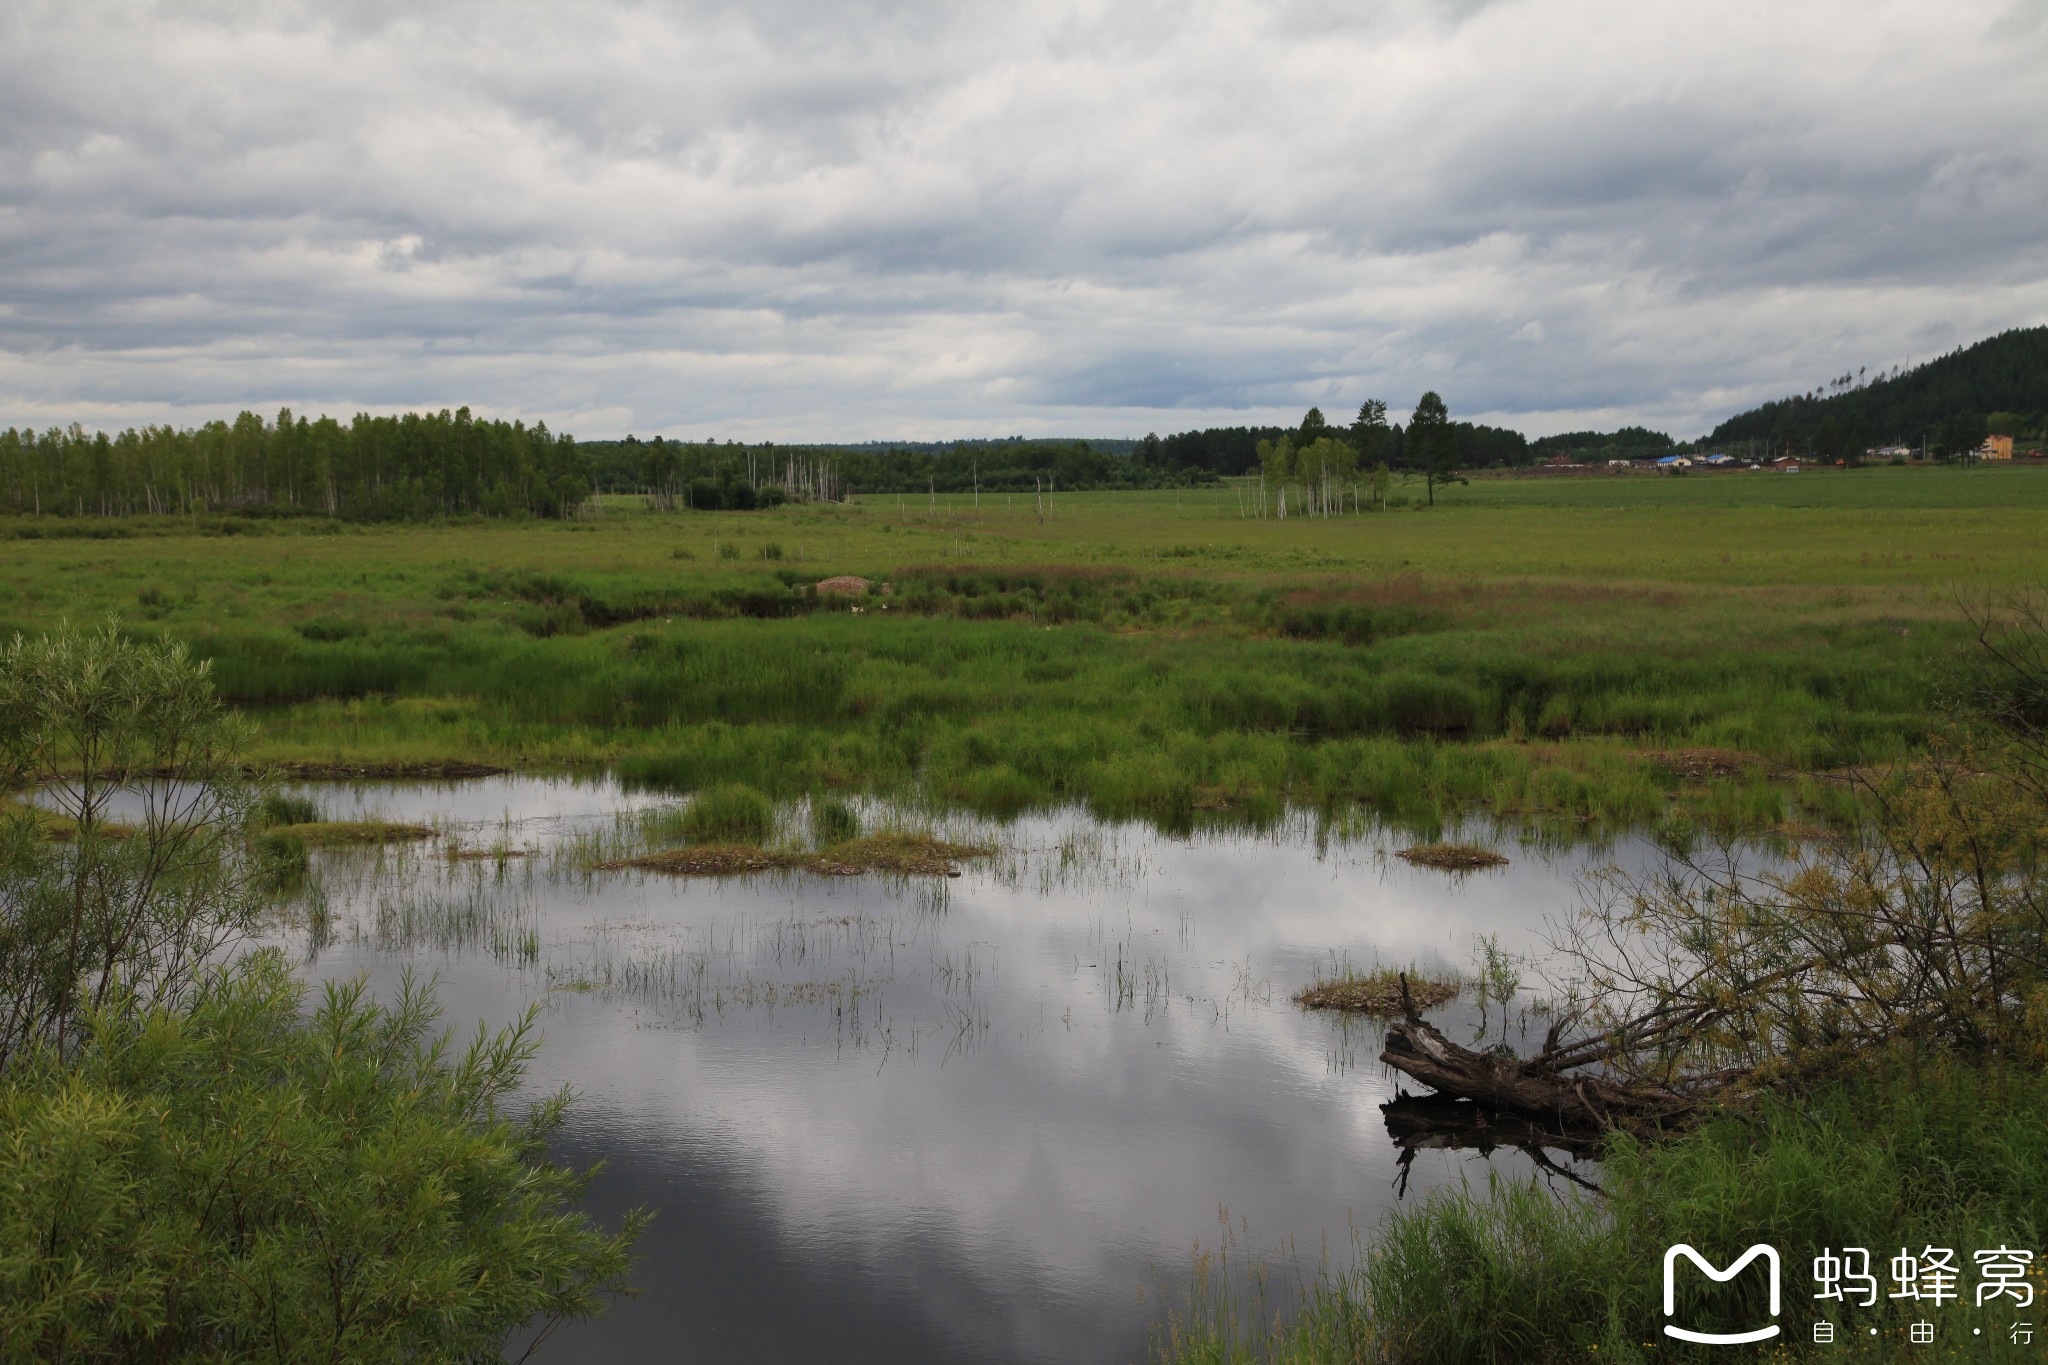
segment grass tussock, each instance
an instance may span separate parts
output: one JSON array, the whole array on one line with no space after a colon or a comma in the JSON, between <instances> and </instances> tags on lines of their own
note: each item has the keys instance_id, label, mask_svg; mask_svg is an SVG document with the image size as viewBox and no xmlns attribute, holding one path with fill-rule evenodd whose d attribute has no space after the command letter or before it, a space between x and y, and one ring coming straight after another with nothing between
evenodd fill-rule
<instances>
[{"instance_id":1,"label":"grass tussock","mask_svg":"<svg viewBox=\"0 0 2048 1365\"><path fill-rule=\"evenodd\" d=\"M316 801L309 796L272 791L265 794L257 804L252 816L252 823L259 829L266 829L313 824L321 821L322 813Z\"/></svg>"},{"instance_id":2,"label":"grass tussock","mask_svg":"<svg viewBox=\"0 0 2048 1365\"><path fill-rule=\"evenodd\" d=\"M25 818L33 825L36 837L56 843L70 843L78 837L78 822L67 814L10 798L0 797L0 820ZM101 820L96 827L102 838L125 839L134 836L137 827L120 822Z\"/></svg>"},{"instance_id":3,"label":"grass tussock","mask_svg":"<svg viewBox=\"0 0 2048 1365\"><path fill-rule=\"evenodd\" d=\"M771 871L801 871L823 876L848 876L876 872L908 876L960 876L962 862L990 856L994 850L981 846L954 844L923 834L889 833L854 839L816 852L731 843L694 845L600 865L608 869L627 867L682 876L736 876Z\"/></svg>"},{"instance_id":4,"label":"grass tussock","mask_svg":"<svg viewBox=\"0 0 2048 1365\"><path fill-rule=\"evenodd\" d=\"M682 813L680 826L683 836L692 843L711 844L757 844L765 840L774 827L774 806L765 795L750 787L738 784L722 784L711 788L698 795Z\"/></svg>"},{"instance_id":5,"label":"grass tussock","mask_svg":"<svg viewBox=\"0 0 2048 1365\"><path fill-rule=\"evenodd\" d=\"M1404 1012L1401 978L1404 974L1401 969L1382 967L1364 973L1347 969L1334 976L1314 982L1291 997L1302 1008L1336 1010L1390 1018L1400 1017ZM1453 977L1424 975L1411 968L1406 970L1408 991L1417 1010L1427 1010L1448 1003L1460 994L1464 984Z\"/></svg>"},{"instance_id":6,"label":"grass tussock","mask_svg":"<svg viewBox=\"0 0 2048 1365\"><path fill-rule=\"evenodd\" d=\"M1498 853L1475 845L1459 843L1441 842L1414 846L1397 851L1396 856L1414 865L1448 871L1465 871L1506 865L1510 859Z\"/></svg>"},{"instance_id":7,"label":"grass tussock","mask_svg":"<svg viewBox=\"0 0 2048 1365\"><path fill-rule=\"evenodd\" d=\"M322 821L276 826L266 832L273 836L298 840L308 846L345 846L424 841L436 837L437 831L428 826L372 820L356 821Z\"/></svg>"}]
</instances>

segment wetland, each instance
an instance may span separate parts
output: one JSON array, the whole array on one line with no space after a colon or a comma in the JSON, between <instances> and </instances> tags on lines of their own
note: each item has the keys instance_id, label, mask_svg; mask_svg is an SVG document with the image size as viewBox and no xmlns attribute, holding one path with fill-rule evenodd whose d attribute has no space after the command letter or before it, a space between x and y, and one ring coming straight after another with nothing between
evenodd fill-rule
<instances>
[{"instance_id":1,"label":"wetland","mask_svg":"<svg viewBox=\"0 0 2048 1365\"><path fill-rule=\"evenodd\" d=\"M639 1246L641 1295L557 1335L557 1350L625 1358L686 1338L700 1360L759 1360L822 1350L843 1360L1118 1361L1144 1356L1198 1246L1247 1235L1265 1255L1312 1264L1408 1192L1483 1175L1488 1159L1459 1149L1402 1153L1380 1109L1395 1093L1372 1019L1297 1007L1292 997L1346 965L1393 964L1475 984L1489 944L1498 958L1537 959L1547 918L1568 913L1587 869L1659 856L1645 840L1545 849L1487 825L1464 833L1516 849L1509 867L1450 874L1400 861L1401 835L1366 821L1338 831L1308 812L1288 813L1266 828L1175 836L1070 810L1009 821L925 816L866 801L853 813L864 829L919 826L959 846L991 850L946 875L823 875L800 857L744 877L676 877L631 866L634 851L680 818L676 801L602 782L508 776L456 783L319 784L300 789L328 819L434 828L427 842L316 849L312 874L280 939L316 981L363 975L388 994L408 971L432 975L449 1017L502 1024L538 1001L544 1039L527 1078L535 1095L569 1085L576 1096L553 1151L571 1162L605 1161L588 1200L607 1219L633 1204L657 1211ZM1525 1040L1535 995L1511 981L1506 1000L1465 992L1433 1015L1464 1035ZM777 807L769 841L812 839L813 813L797 802ZM1490 1161L1517 1174L1538 1168L1511 1147Z\"/></svg>"}]
</instances>

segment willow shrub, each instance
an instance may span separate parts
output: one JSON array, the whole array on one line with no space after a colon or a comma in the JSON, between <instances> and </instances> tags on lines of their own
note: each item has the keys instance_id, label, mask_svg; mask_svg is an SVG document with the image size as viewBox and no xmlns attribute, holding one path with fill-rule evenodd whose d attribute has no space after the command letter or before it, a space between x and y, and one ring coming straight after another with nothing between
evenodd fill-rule
<instances>
[{"instance_id":1,"label":"willow shrub","mask_svg":"<svg viewBox=\"0 0 2048 1365\"><path fill-rule=\"evenodd\" d=\"M573 1209L589 1175L547 1163L542 1146L565 1112L562 1094L514 1115L507 1103L535 1046L531 1019L451 1052L429 993L410 980L388 1008L368 1000L363 983L331 984L310 1019L300 1012L302 988L275 953L259 953L211 976L189 1007L97 1011L83 1046L62 1060L50 1049L23 1056L0 1077L0 1359L278 1361L496 1358L507 1333L535 1322L590 1316L623 1289L630 1246L644 1219L637 1212L611 1233Z\"/></svg>"}]
</instances>

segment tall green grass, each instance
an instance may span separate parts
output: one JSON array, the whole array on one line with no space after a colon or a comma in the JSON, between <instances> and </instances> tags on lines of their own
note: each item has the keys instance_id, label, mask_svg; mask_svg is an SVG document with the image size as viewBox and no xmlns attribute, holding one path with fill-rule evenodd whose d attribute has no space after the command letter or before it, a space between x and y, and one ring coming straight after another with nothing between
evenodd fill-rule
<instances>
[{"instance_id":1,"label":"tall green grass","mask_svg":"<svg viewBox=\"0 0 2048 1365\"><path fill-rule=\"evenodd\" d=\"M765 842L774 828L774 809L767 797L752 788L735 784L724 784L704 790L684 810L681 820L682 833L691 843L729 843L760 844Z\"/></svg>"},{"instance_id":2,"label":"tall green grass","mask_svg":"<svg viewBox=\"0 0 2048 1365\"><path fill-rule=\"evenodd\" d=\"M1740 750L1791 770L1891 761L1918 751L1946 670L1967 639L1953 589L2019 583L2048 567L2039 521L2048 480L2003 479L2005 505L1985 504L1980 483L1943 473L1888 481L1832 476L1799 485L1804 503L1730 501L1707 480L1654 482L1656 498L1632 505L1600 481L1424 513L1280 522L1240 519L1228 494L1078 496L1040 523L1029 505L801 507L745 515L608 513L602 522L279 533L224 540L154 522L123 539L11 541L0 622L32 629L118 610L131 630L191 639L226 697L260 722L259 757L284 761L616 764L634 781L685 791L731 781L780 797L820 790L922 791L993 814L1073 802L1174 825L1295 805L1362 801L1440 821L1469 803L1565 820L1642 821L1677 802L1706 820L1763 823L1804 814L1795 788L1768 775L1687 787L1637 754L1692 745ZM849 571L879 585L863 598L818 597L813 582Z\"/></svg>"},{"instance_id":3,"label":"tall green grass","mask_svg":"<svg viewBox=\"0 0 2048 1365\"><path fill-rule=\"evenodd\" d=\"M2008 1320L2041 1317L2006 1302L1975 1308L1973 1251L2004 1246L2043 1252L2048 1213L2039 1193L2048 1186L2048 1077L1948 1061L1937 1064L1892 1063L1809 1096L1767 1101L1756 1115L1726 1115L1698 1130L1658 1144L1617 1139L1604 1165L1605 1198L1557 1194L1537 1183L1497 1178L1437 1189L1358 1240L1352 1265L1323 1267L1303 1280L1253 1274L1215 1254L1200 1262L1186 1303L1162 1334L1159 1357L1177 1362L1388 1362L1392 1365L1686 1361L1805 1358L1815 1320L1827 1316L1839 1329L1828 1360L1921 1359L1905 1349L1906 1324L1926 1316L1939 1321L1942 1360L2014 1360ZM1691 1346L1663 1337L1661 1259L1666 1246L1686 1242L1721 1263L1759 1241L1776 1246L1784 1263L1781 1342L1758 1352ZM1947 1247L1963 1268L1964 1300L1935 1309L1882 1295L1876 1308L1816 1302L1810 1266L1823 1249L1867 1247L1884 1292L1890 1259L1902 1248ZM1682 1280L1677 1319L1704 1330L1736 1330L1769 1321L1760 1274L1713 1291L1702 1276ZM2039 1304L2044 1281L2038 1261L2030 1278Z\"/></svg>"}]
</instances>

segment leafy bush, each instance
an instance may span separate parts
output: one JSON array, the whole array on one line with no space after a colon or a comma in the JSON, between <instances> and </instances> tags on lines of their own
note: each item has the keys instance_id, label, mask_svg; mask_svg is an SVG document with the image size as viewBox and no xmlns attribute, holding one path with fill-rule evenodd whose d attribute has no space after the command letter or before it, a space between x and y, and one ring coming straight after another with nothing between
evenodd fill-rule
<instances>
[{"instance_id":1,"label":"leafy bush","mask_svg":"<svg viewBox=\"0 0 2048 1365\"><path fill-rule=\"evenodd\" d=\"M572 1210L588 1176L543 1161L543 1145L565 1110L561 1094L515 1119L503 1108L533 1051L532 1017L451 1057L432 1032L437 1010L411 979L389 1009L366 1000L363 982L330 985L311 1020L300 1015L301 989L277 954L262 952L208 979L188 1009L99 1010L90 1019L84 1044L69 1059L43 1049L0 1076L0 1342L8 1359L306 1361L495 1358L507 1333L535 1321L591 1316L622 1289L630 1246L645 1218L634 1212L614 1235Z\"/></svg>"},{"instance_id":2,"label":"leafy bush","mask_svg":"<svg viewBox=\"0 0 2048 1365\"><path fill-rule=\"evenodd\" d=\"M0 1067L23 1050L50 1043L61 1051L83 1014L122 991L159 1004L181 999L205 961L253 924L262 907L260 872L245 855L249 799L237 761L243 730L222 713L205 664L193 661L180 644L136 644L110 626L92 634L66 628L36 640L16 636L0 653L0 791L38 781L68 832L68 844L52 844L35 812L25 807L0 820ZM142 811L118 824L110 818L117 796L138 796Z\"/></svg>"}]
</instances>

